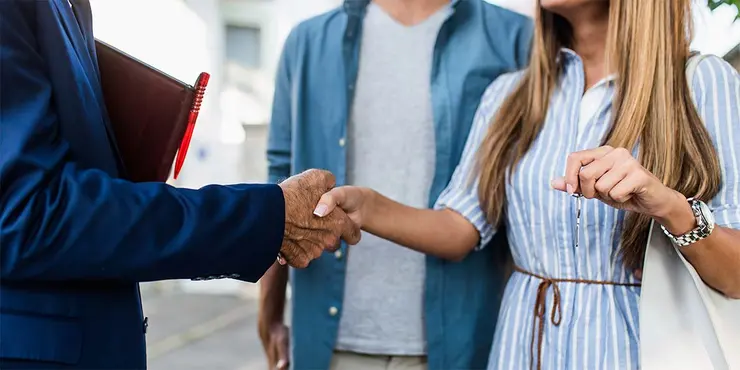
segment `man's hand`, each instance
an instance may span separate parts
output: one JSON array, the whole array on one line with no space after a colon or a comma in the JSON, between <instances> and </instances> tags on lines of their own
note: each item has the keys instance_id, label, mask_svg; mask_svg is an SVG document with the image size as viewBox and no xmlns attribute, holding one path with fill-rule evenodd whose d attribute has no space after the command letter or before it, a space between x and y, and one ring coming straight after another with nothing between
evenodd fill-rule
<instances>
[{"instance_id":1,"label":"man's hand","mask_svg":"<svg viewBox=\"0 0 740 370\"><path fill-rule=\"evenodd\" d=\"M269 370L281 370L289 368L290 355L289 351L290 345L289 329L284 323L284 313L286 297L286 289L288 278L288 269L275 263L260 280L258 319L257 323L258 333L268 361Z\"/></svg>"},{"instance_id":2,"label":"man's hand","mask_svg":"<svg viewBox=\"0 0 740 370\"><path fill-rule=\"evenodd\" d=\"M339 247L340 239L352 245L357 244L360 239L360 228L343 211L337 210L324 217L319 217L314 214L315 207L322 195L332 189L335 185L335 178L330 172L318 170L309 170L289 178L280 184L284 194L286 216L284 238L280 253L287 263L294 267L303 268L307 267L310 261L319 257L324 250L334 251Z\"/></svg>"},{"instance_id":3,"label":"man's hand","mask_svg":"<svg viewBox=\"0 0 740 370\"><path fill-rule=\"evenodd\" d=\"M281 370L288 369L289 361L289 345L290 337L288 327L282 323L275 323L268 327L264 332L260 331L261 340L267 356L269 369L274 369Z\"/></svg>"}]
</instances>

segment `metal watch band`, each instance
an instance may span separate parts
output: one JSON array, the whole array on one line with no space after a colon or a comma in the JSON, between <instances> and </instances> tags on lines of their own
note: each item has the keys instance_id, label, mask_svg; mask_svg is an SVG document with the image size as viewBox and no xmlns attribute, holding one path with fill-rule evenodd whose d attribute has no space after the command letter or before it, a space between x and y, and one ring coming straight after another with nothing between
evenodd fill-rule
<instances>
[{"instance_id":1,"label":"metal watch band","mask_svg":"<svg viewBox=\"0 0 740 370\"><path fill-rule=\"evenodd\" d=\"M691 208L697 220L697 227L694 229L684 234L677 236L671 233L661 224L661 228L666 236L672 241L672 243L678 247L685 247L703 239L709 236L713 230L714 226L714 223L704 224L700 221L700 218L704 219L701 214L701 202L692 198L687 199L691 206Z\"/></svg>"},{"instance_id":2,"label":"metal watch band","mask_svg":"<svg viewBox=\"0 0 740 370\"><path fill-rule=\"evenodd\" d=\"M709 234L699 228L689 231L689 232L679 236L675 236L670 233L665 227L661 225L661 227L664 233L676 246L680 247L684 247L690 245L707 237Z\"/></svg>"}]
</instances>

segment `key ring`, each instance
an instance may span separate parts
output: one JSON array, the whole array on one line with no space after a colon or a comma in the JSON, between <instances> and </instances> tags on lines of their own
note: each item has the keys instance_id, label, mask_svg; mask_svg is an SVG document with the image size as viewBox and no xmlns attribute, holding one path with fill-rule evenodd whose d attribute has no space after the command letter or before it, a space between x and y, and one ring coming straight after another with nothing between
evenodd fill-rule
<instances>
[{"instance_id":1,"label":"key ring","mask_svg":"<svg viewBox=\"0 0 740 370\"><path fill-rule=\"evenodd\" d=\"M575 243L575 247L578 248L580 244L580 222L582 205L582 201L583 195L580 193L574 193L570 195L576 199L576 220Z\"/></svg>"}]
</instances>

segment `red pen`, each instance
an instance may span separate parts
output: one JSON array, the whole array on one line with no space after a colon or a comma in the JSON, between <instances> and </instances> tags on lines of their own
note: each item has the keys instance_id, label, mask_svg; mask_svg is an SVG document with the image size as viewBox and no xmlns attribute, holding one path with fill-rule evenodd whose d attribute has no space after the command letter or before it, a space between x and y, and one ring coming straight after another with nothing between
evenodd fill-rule
<instances>
[{"instance_id":1,"label":"red pen","mask_svg":"<svg viewBox=\"0 0 740 370\"><path fill-rule=\"evenodd\" d=\"M202 102L210 77L208 73L203 72L199 76L194 87L195 91L195 97L188 118L186 130L176 157L174 173L174 178L176 180L182 167L190 144Z\"/></svg>"}]
</instances>

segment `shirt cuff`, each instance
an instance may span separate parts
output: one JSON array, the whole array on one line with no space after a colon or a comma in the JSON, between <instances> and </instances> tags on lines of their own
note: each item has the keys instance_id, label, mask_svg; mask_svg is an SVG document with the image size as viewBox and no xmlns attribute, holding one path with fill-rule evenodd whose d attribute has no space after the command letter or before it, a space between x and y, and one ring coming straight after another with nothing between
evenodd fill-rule
<instances>
[{"instance_id":1,"label":"shirt cuff","mask_svg":"<svg viewBox=\"0 0 740 370\"><path fill-rule=\"evenodd\" d=\"M459 214L475 227L479 234L480 238L479 242L475 249L476 251L484 248L492 239L495 236L496 230L487 220L485 214L481 209L477 196L457 194L457 196L450 194L446 194L440 198L435 205L435 209L449 209Z\"/></svg>"},{"instance_id":2,"label":"shirt cuff","mask_svg":"<svg viewBox=\"0 0 740 370\"><path fill-rule=\"evenodd\" d=\"M718 207L714 207L712 210L715 219L715 223L720 226L738 230L740 230L740 206L727 204Z\"/></svg>"}]
</instances>

